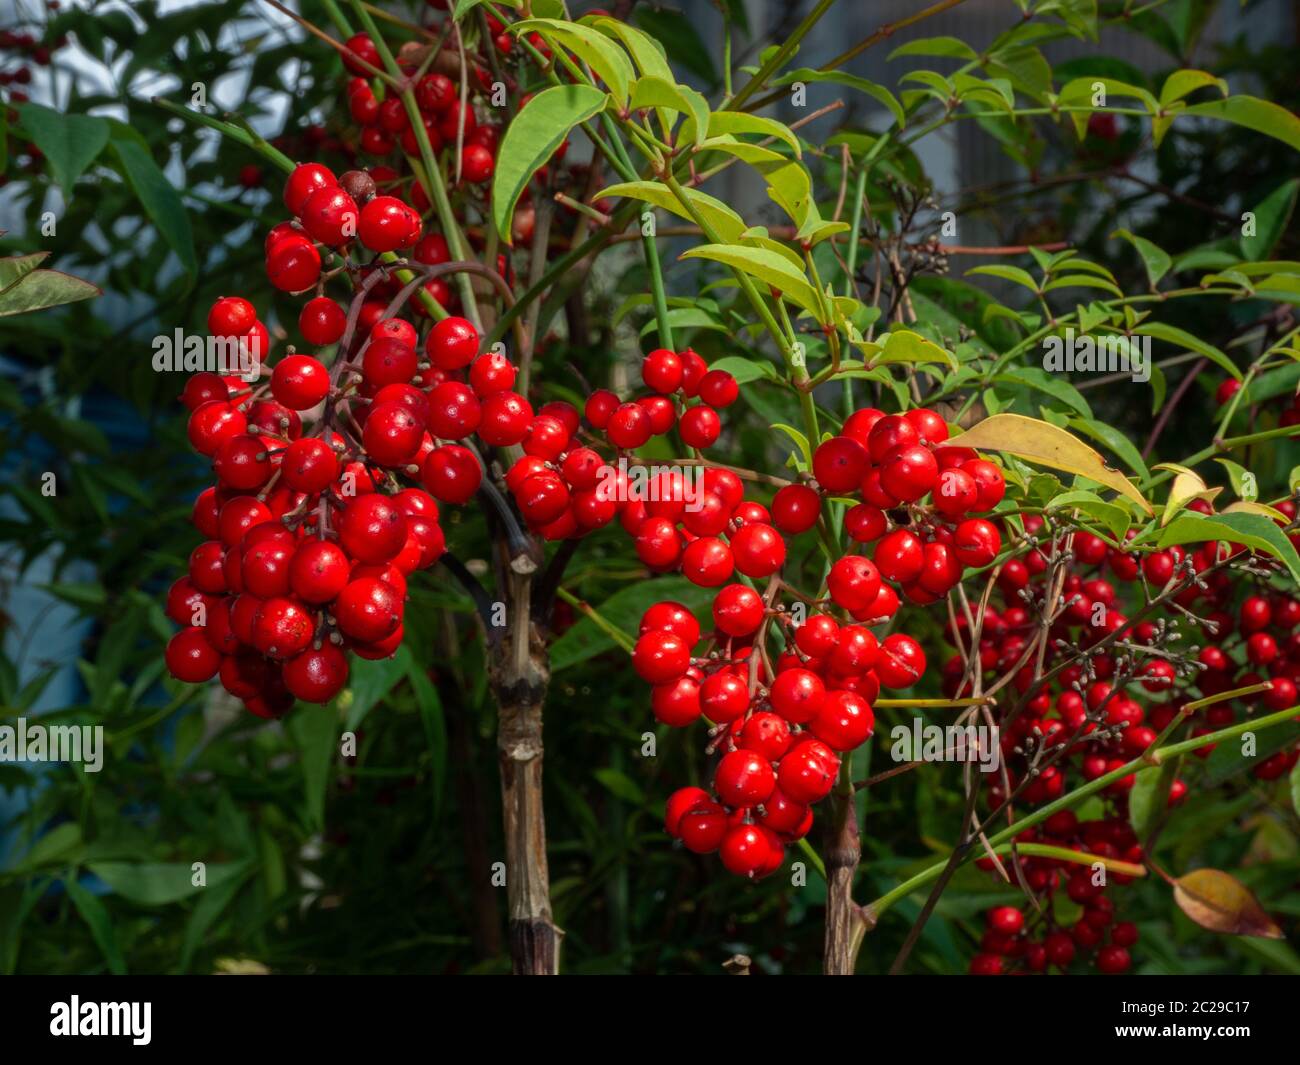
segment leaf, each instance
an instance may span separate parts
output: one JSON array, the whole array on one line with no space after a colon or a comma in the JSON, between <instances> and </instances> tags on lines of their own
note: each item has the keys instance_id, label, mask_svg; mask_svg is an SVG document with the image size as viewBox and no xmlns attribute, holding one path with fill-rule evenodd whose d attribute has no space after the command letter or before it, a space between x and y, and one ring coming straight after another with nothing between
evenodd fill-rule
<instances>
[{"instance_id":1,"label":"leaf","mask_svg":"<svg viewBox=\"0 0 1300 1065\"><path fill-rule=\"evenodd\" d=\"M767 183L769 195L800 228L799 237L805 236L804 227L820 222L812 192L810 174L801 164L769 148L739 140L729 134L701 141L700 150L715 150L734 156L757 170Z\"/></svg>"},{"instance_id":2,"label":"leaf","mask_svg":"<svg viewBox=\"0 0 1300 1065\"><path fill-rule=\"evenodd\" d=\"M1071 274L1052 278L1044 287L1043 292L1052 291L1064 288L1081 287L1098 288L1120 297L1124 295L1117 286L1103 278L1084 273L1082 274Z\"/></svg>"},{"instance_id":3,"label":"leaf","mask_svg":"<svg viewBox=\"0 0 1300 1065\"><path fill-rule=\"evenodd\" d=\"M186 924L178 970L183 973L188 969L194 953L202 943L207 932L238 893L251 869L246 863L241 863L244 869L243 875L232 877L218 884L209 886L200 897Z\"/></svg>"},{"instance_id":4,"label":"leaf","mask_svg":"<svg viewBox=\"0 0 1300 1065\"><path fill-rule=\"evenodd\" d=\"M594 771L593 776L615 796L637 806L643 805L645 801L645 795L641 788L623 772L612 768L602 768Z\"/></svg>"},{"instance_id":5,"label":"leaf","mask_svg":"<svg viewBox=\"0 0 1300 1065\"><path fill-rule=\"evenodd\" d=\"M786 435L799 447L802 457L801 469L806 470L811 469L812 459L812 453L807 436L799 430L789 425L782 423L773 423L770 428L782 431Z\"/></svg>"},{"instance_id":6,"label":"leaf","mask_svg":"<svg viewBox=\"0 0 1300 1065\"><path fill-rule=\"evenodd\" d=\"M1295 178L1281 184L1254 208L1255 222L1255 236L1242 236L1241 243L1244 254L1251 259L1262 259L1268 256L1285 231L1292 217L1300 187L1300 179Z\"/></svg>"},{"instance_id":7,"label":"leaf","mask_svg":"<svg viewBox=\"0 0 1300 1065\"><path fill-rule=\"evenodd\" d=\"M1143 262L1151 288L1155 289L1159 281L1169 270L1172 264L1172 259L1165 251L1146 238L1133 234L1129 230L1120 228L1114 231L1110 236L1123 238L1133 245Z\"/></svg>"},{"instance_id":8,"label":"leaf","mask_svg":"<svg viewBox=\"0 0 1300 1065\"><path fill-rule=\"evenodd\" d=\"M1138 771L1135 775L1134 784L1129 794L1129 822L1139 841L1145 841L1168 807L1170 790L1176 777L1181 758L1175 757L1162 762L1159 766L1153 766Z\"/></svg>"},{"instance_id":9,"label":"leaf","mask_svg":"<svg viewBox=\"0 0 1300 1065\"><path fill-rule=\"evenodd\" d=\"M709 370L722 370L731 374L740 385L761 378L777 380L779 375L771 363L748 359L741 356L727 356L709 363Z\"/></svg>"},{"instance_id":10,"label":"leaf","mask_svg":"<svg viewBox=\"0 0 1300 1065\"><path fill-rule=\"evenodd\" d=\"M547 18L534 18L520 21L509 25L509 31L518 35L537 32L583 60L606 86L621 110L627 107L629 86L635 75L631 62L624 51L607 36L590 26ZM591 86L574 86L591 90Z\"/></svg>"},{"instance_id":11,"label":"leaf","mask_svg":"<svg viewBox=\"0 0 1300 1065\"><path fill-rule=\"evenodd\" d=\"M1039 367L1029 366L1013 366L995 376L995 381L1006 381L1043 392L1058 400L1075 413L1085 417L1091 417L1092 410L1077 388L1059 376L1048 373Z\"/></svg>"},{"instance_id":12,"label":"leaf","mask_svg":"<svg viewBox=\"0 0 1300 1065\"><path fill-rule=\"evenodd\" d=\"M435 824L441 811L447 775L447 761L449 745L442 702L437 689L430 679L426 671L416 660L414 655L409 655L408 675L420 714L430 755L433 783L433 817Z\"/></svg>"},{"instance_id":13,"label":"leaf","mask_svg":"<svg viewBox=\"0 0 1300 1065\"><path fill-rule=\"evenodd\" d=\"M633 82L629 107L635 110L654 108L661 112L661 118L667 130L672 129L672 123L662 111L675 111L691 118L691 128L698 130L708 124L709 112L707 101L695 90L677 85L656 76L646 75Z\"/></svg>"},{"instance_id":14,"label":"leaf","mask_svg":"<svg viewBox=\"0 0 1300 1065\"><path fill-rule=\"evenodd\" d=\"M28 873L50 865L75 861L74 857L82 846L83 842L80 826L74 822L64 822L40 836L28 851L11 871L17 873Z\"/></svg>"},{"instance_id":15,"label":"leaf","mask_svg":"<svg viewBox=\"0 0 1300 1065\"><path fill-rule=\"evenodd\" d=\"M324 826L325 791L329 778L330 767L339 737L337 709L332 704L327 706L312 706L301 708L291 719L289 730L299 749L309 824L318 829Z\"/></svg>"},{"instance_id":16,"label":"leaf","mask_svg":"<svg viewBox=\"0 0 1300 1065\"><path fill-rule=\"evenodd\" d=\"M887 333L881 341L879 353L867 359L867 369L884 364L918 364L941 363L955 370L959 367L955 357L943 348L912 331L903 329ZM875 345L857 345L864 349Z\"/></svg>"},{"instance_id":17,"label":"leaf","mask_svg":"<svg viewBox=\"0 0 1300 1065\"><path fill-rule=\"evenodd\" d=\"M93 284L60 271L36 269L28 273L6 290L0 293L0 317L12 316L46 309L100 296L103 291Z\"/></svg>"},{"instance_id":18,"label":"leaf","mask_svg":"<svg viewBox=\"0 0 1300 1065\"><path fill-rule=\"evenodd\" d=\"M1287 721L1282 724L1254 734L1254 753L1250 755L1243 754L1242 737L1218 743L1205 761L1204 787L1213 788L1234 777L1250 771L1275 754L1291 747L1300 737L1300 725L1293 721ZM1218 701L1226 701L1227 693L1222 693Z\"/></svg>"},{"instance_id":19,"label":"leaf","mask_svg":"<svg viewBox=\"0 0 1300 1065\"><path fill-rule=\"evenodd\" d=\"M64 193L65 200L71 198L73 186L78 178L101 153L109 140L110 126L104 118L81 114L60 112L36 103L25 103L18 110L20 124L31 136L34 143L47 158L54 176Z\"/></svg>"},{"instance_id":20,"label":"leaf","mask_svg":"<svg viewBox=\"0 0 1300 1065\"><path fill-rule=\"evenodd\" d=\"M132 902L144 906L158 906L170 904L202 891L205 887L193 884L194 872L189 862L163 863L106 862L90 862L87 868L106 883L115 893ZM240 874L246 866L243 862L207 863L205 871L206 887L214 886Z\"/></svg>"},{"instance_id":21,"label":"leaf","mask_svg":"<svg viewBox=\"0 0 1300 1065\"><path fill-rule=\"evenodd\" d=\"M114 127L111 143L127 180L160 234L178 257L183 270L193 278L198 272L194 243L188 214L178 191L172 186L147 150L133 137L131 127Z\"/></svg>"},{"instance_id":22,"label":"leaf","mask_svg":"<svg viewBox=\"0 0 1300 1065\"><path fill-rule=\"evenodd\" d=\"M76 910L88 927L94 940L104 957L110 971L115 975L126 975L127 967L119 946L110 916L102 901L90 892L73 878L69 877L63 881L65 889Z\"/></svg>"},{"instance_id":23,"label":"leaf","mask_svg":"<svg viewBox=\"0 0 1300 1065\"><path fill-rule=\"evenodd\" d=\"M1094 493L1081 489L1073 489L1058 494L1046 503L1046 509L1058 509L1068 506L1079 510L1099 522L1109 530L1117 541L1122 540L1131 524L1131 519L1128 511L1117 504L1106 502Z\"/></svg>"},{"instance_id":24,"label":"leaf","mask_svg":"<svg viewBox=\"0 0 1300 1065\"><path fill-rule=\"evenodd\" d=\"M743 218L724 202L698 190L684 189L687 199L726 243L738 243L746 227ZM600 192L596 198L621 197L634 199L649 203L689 221L693 221L690 212L677 199L671 190L661 183L650 181L638 181L613 185Z\"/></svg>"},{"instance_id":25,"label":"leaf","mask_svg":"<svg viewBox=\"0 0 1300 1065\"><path fill-rule=\"evenodd\" d=\"M453 13L453 19L460 23L466 14L475 7L481 5L486 0L457 0ZM516 10L522 6L522 0L493 0Z\"/></svg>"},{"instance_id":26,"label":"leaf","mask_svg":"<svg viewBox=\"0 0 1300 1065\"><path fill-rule=\"evenodd\" d=\"M1271 518L1257 513L1235 512L1207 516L1185 511L1168 525L1158 541L1158 546L1163 548L1170 545L1225 540L1273 555L1283 563L1295 581L1300 582L1300 557L1288 538Z\"/></svg>"},{"instance_id":27,"label":"leaf","mask_svg":"<svg viewBox=\"0 0 1300 1065\"><path fill-rule=\"evenodd\" d=\"M681 259L699 258L718 262L757 278L779 291L787 298L821 322L821 313L816 294L805 275L782 256L767 249L716 244L709 244L693 248L682 254Z\"/></svg>"},{"instance_id":28,"label":"leaf","mask_svg":"<svg viewBox=\"0 0 1300 1065\"><path fill-rule=\"evenodd\" d=\"M667 577L631 584L621 589L596 608L600 615L623 632L634 634L638 631L641 617L652 603L664 600L682 603L699 617L706 618L715 592L711 589L697 587L683 577ZM617 647L615 640L584 615L551 646L551 666L555 673Z\"/></svg>"},{"instance_id":29,"label":"leaf","mask_svg":"<svg viewBox=\"0 0 1300 1065\"><path fill-rule=\"evenodd\" d=\"M26 255L7 257L0 260L0 293L4 292L41 264L50 253L44 251Z\"/></svg>"},{"instance_id":30,"label":"leaf","mask_svg":"<svg viewBox=\"0 0 1300 1065\"><path fill-rule=\"evenodd\" d=\"M1273 137L1300 151L1300 118L1275 103L1246 95L1236 95L1223 100L1217 100L1188 106L1181 114L1206 116L1233 123Z\"/></svg>"},{"instance_id":31,"label":"leaf","mask_svg":"<svg viewBox=\"0 0 1300 1065\"><path fill-rule=\"evenodd\" d=\"M1118 492L1134 502L1150 515L1154 510L1128 479L1116 470L1106 465L1098 452L1064 430L1045 422L1017 414L1003 413L987 418L958 436L950 438L948 444L981 450L1002 451L1034 463L1078 474Z\"/></svg>"},{"instance_id":32,"label":"leaf","mask_svg":"<svg viewBox=\"0 0 1300 1065\"><path fill-rule=\"evenodd\" d=\"M512 243L511 224L516 204L536 170L547 162L575 126L600 112L605 106L608 95L595 88L582 85L561 85L546 89L534 96L508 125L498 152L492 188L492 217L500 237L507 245Z\"/></svg>"},{"instance_id":33,"label":"leaf","mask_svg":"<svg viewBox=\"0 0 1300 1065\"><path fill-rule=\"evenodd\" d=\"M1037 295L1039 291L1039 285L1028 272L1021 268L1007 265L986 265L973 268L967 271L967 275L992 276L1021 285Z\"/></svg>"},{"instance_id":34,"label":"leaf","mask_svg":"<svg viewBox=\"0 0 1300 1065\"><path fill-rule=\"evenodd\" d=\"M1137 449L1123 433L1106 423L1095 419L1081 418L1071 418L1067 424L1108 447L1145 481L1149 476L1149 472Z\"/></svg>"},{"instance_id":35,"label":"leaf","mask_svg":"<svg viewBox=\"0 0 1300 1065\"><path fill-rule=\"evenodd\" d=\"M906 121L904 108L890 91L884 87L867 79L839 71L824 71L808 68L799 68L788 72L772 82L774 86L788 86L797 83L813 83L826 82L836 84L859 91L871 97L884 106L890 113L899 129L904 128Z\"/></svg>"},{"instance_id":36,"label":"leaf","mask_svg":"<svg viewBox=\"0 0 1300 1065\"><path fill-rule=\"evenodd\" d=\"M1282 939L1284 934L1264 911L1253 893L1230 874L1214 869L1200 869L1184 875L1173 882L1175 900L1182 911L1195 923L1206 929L1223 934L1252 936L1270 939Z\"/></svg>"},{"instance_id":37,"label":"leaf","mask_svg":"<svg viewBox=\"0 0 1300 1065\"><path fill-rule=\"evenodd\" d=\"M1167 525L1179 511L1195 500L1199 499L1210 502L1221 492L1221 488L1209 489L1201 477L1192 470L1172 464L1161 464L1156 468L1173 470L1175 474L1160 522L1162 527Z\"/></svg>"},{"instance_id":38,"label":"leaf","mask_svg":"<svg viewBox=\"0 0 1300 1065\"><path fill-rule=\"evenodd\" d=\"M954 37L948 36L937 36L911 41L893 50L887 57L887 61L901 56L918 55L975 60L979 55L966 43Z\"/></svg>"},{"instance_id":39,"label":"leaf","mask_svg":"<svg viewBox=\"0 0 1300 1065\"><path fill-rule=\"evenodd\" d=\"M1289 777L1289 789L1293 810L1300 816L1300 760L1294 765Z\"/></svg>"},{"instance_id":40,"label":"leaf","mask_svg":"<svg viewBox=\"0 0 1300 1065\"><path fill-rule=\"evenodd\" d=\"M406 669L410 650L403 644L392 658L373 660L356 659L352 662L349 686L340 697L340 704L346 711L344 731L354 731L375 705L385 698L401 678Z\"/></svg>"},{"instance_id":41,"label":"leaf","mask_svg":"<svg viewBox=\"0 0 1300 1065\"><path fill-rule=\"evenodd\" d=\"M1132 330L1134 334L1150 336L1154 338L1178 345L1189 351L1195 352L1209 359L1240 381L1243 376L1241 372L1223 351L1183 330L1160 322L1144 321L1134 326Z\"/></svg>"},{"instance_id":42,"label":"leaf","mask_svg":"<svg viewBox=\"0 0 1300 1065\"><path fill-rule=\"evenodd\" d=\"M1209 86L1216 86L1224 97L1228 96L1228 85L1223 79L1204 71L1193 69L1183 69L1172 72L1166 79L1160 91L1159 100L1162 106L1175 102L1200 89Z\"/></svg>"},{"instance_id":43,"label":"leaf","mask_svg":"<svg viewBox=\"0 0 1300 1065\"><path fill-rule=\"evenodd\" d=\"M671 83L675 81L671 67L667 59L664 46L654 37L626 23L607 16L588 16L581 20L592 25L608 36L619 40L631 55L642 74L660 78Z\"/></svg>"},{"instance_id":44,"label":"leaf","mask_svg":"<svg viewBox=\"0 0 1300 1065\"><path fill-rule=\"evenodd\" d=\"M735 111L715 111L707 115L707 134L709 138L726 135L732 136L748 133L774 138L782 141L792 149L796 157L800 157L802 153L800 142L794 132L786 125L769 118Z\"/></svg>"}]
</instances>

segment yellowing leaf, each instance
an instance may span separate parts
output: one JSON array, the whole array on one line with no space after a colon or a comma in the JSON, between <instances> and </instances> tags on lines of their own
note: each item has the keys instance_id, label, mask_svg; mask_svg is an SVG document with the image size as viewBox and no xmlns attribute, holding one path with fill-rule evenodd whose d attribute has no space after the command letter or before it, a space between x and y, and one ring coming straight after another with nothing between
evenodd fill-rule
<instances>
[{"instance_id":1,"label":"yellowing leaf","mask_svg":"<svg viewBox=\"0 0 1300 1065\"><path fill-rule=\"evenodd\" d=\"M1283 933L1263 909L1252 892L1231 875L1216 869L1200 869L1184 875L1173 882L1175 901L1189 918L1202 927L1218 933L1276 939L1283 939Z\"/></svg>"},{"instance_id":2,"label":"yellowing leaf","mask_svg":"<svg viewBox=\"0 0 1300 1065\"><path fill-rule=\"evenodd\" d=\"M1150 515L1154 510L1132 483L1117 470L1107 465L1100 453L1066 431L1043 421L1016 414L1004 413L991 416L960 435L949 440L949 445L1010 453L1031 462L1076 474L1113 489L1134 502Z\"/></svg>"},{"instance_id":3,"label":"yellowing leaf","mask_svg":"<svg viewBox=\"0 0 1300 1065\"><path fill-rule=\"evenodd\" d=\"M1222 513L1244 513L1261 515L1287 525L1291 520L1282 512L1265 504L1248 501L1240 500L1234 502L1225 508Z\"/></svg>"},{"instance_id":4,"label":"yellowing leaf","mask_svg":"<svg viewBox=\"0 0 1300 1065\"><path fill-rule=\"evenodd\" d=\"M630 83L636 75L628 55L605 35L589 26L546 18L520 20L509 27L511 32L520 35L532 32L539 32L554 43L562 46L586 63L605 85L621 109L627 106Z\"/></svg>"},{"instance_id":5,"label":"yellowing leaf","mask_svg":"<svg viewBox=\"0 0 1300 1065\"><path fill-rule=\"evenodd\" d=\"M1170 463L1160 464L1155 468L1171 470L1176 473L1165 506L1160 522L1161 526L1167 525L1177 512L1196 499L1202 499L1210 503L1221 492L1221 488L1209 489L1199 475L1185 467Z\"/></svg>"}]
</instances>

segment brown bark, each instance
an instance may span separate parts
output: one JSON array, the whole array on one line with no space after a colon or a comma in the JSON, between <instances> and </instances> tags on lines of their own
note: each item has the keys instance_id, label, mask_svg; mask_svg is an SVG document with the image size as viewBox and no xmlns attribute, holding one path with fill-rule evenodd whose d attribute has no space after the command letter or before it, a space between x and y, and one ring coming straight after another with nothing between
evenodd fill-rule
<instances>
[{"instance_id":1,"label":"brown bark","mask_svg":"<svg viewBox=\"0 0 1300 1065\"><path fill-rule=\"evenodd\" d=\"M825 860L827 876L827 892L823 970L825 975L853 975L863 916L860 909L852 900L853 880L861 857L861 848L851 785L846 793L839 787L831 796L831 815L828 819L825 840Z\"/></svg>"},{"instance_id":2,"label":"brown bark","mask_svg":"<svg viewBox=\"0 0 1300 1065\"><path fill-rule=\"evenodd\" d=\"M498 746L506 851L506 879L509 914L509 940L514 972L521 975L555 975L558 971L562 931L553 923L550 901L542 784L543 758L542 713L549 677L549 662L543 638L531 618L532 568L527 558L515 558L510 571L506 631L491 649L490 682L498 703Z\"/></svg>"}]
</instances>

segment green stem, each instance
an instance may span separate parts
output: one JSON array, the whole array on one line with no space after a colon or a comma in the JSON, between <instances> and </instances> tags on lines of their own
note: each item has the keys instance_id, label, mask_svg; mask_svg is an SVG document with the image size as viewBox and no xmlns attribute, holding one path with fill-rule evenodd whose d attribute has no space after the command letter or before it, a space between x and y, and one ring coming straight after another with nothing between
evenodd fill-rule
<instances>
[{"instance_id":1,"label":"green stem","mask_svg":"<svg viewBox=\"0 0 1300 1065\"><path fill-rule=\"evenodd\" d=\"M728 110L739 110L766 82L786 61L797 49L802 40L836 0L820 0L817 4L761 67L750 80L727 105Z\"/></svg>"},{"instance_id":2,"label":"green stem","mask_svg":"<svg viewBox=\"0 0 1300 1065\"><path fill-rule=\"evenodd\" d=\"M642 238L647 266L650 273L650 281L660 346L675 351L672 331L668 319L668 308L664 281L656 242L653 209L647 204L642 215ZM650 220L649 233L646 232L646 219Z\"/></svg>"},{"instance_id":3,"label":"green stem","mask_svg":"<svg viewBox=\"0 0 1300 1065\"><path fill-rule=\"evenodd\" d=\"M630 654L634 650L635 642L631 636L605 618L596 610L563 587L559 587L555 590L558 597L568 603L576 610L588 617L592 622L612 639L626 652Z\"/></svg>"}]
</instances>

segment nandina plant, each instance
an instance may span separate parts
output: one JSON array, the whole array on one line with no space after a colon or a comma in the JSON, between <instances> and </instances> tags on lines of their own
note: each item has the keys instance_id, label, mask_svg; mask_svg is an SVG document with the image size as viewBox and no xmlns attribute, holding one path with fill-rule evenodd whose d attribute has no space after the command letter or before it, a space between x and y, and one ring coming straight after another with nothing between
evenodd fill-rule
<instances>
[{"instance_id":1,"label":"nandina plant","mask_svg":"<svg viewBox=\"0 0 1300 1065\"><path fill-rule=\"evenodd\" d=\"M458 582L478 612L496 705L512 959L517 973L557 972L562 934L551 913L541 727L555 646L576 610L589 638L620 650L645 688L644 723L655 741L682 728L708 768L662 791L664 839L743 879L824 880L825 972L853 973L865 938L906 897L923 901L891 965L902 970L952 876L969 861L1021 897L989 908L970 972L1127 971L1142 948L1124 887L1155 875L1196 923L1223 934L1280 935L1250 891L1224 871L1166 869L1155 848L1189 796L1245 771L1265 787L1294 771L1300 650L1294 486L1286 456L1300 417L1284 399L1294 386L1296 263L1270 260L1255 230L1173 255L1126 228L1114 234L1114 267L1059 241L985 248L956 245L912 151L917 139L971 118L1013 147L1043 136L1115 139L1118 122L1164 137L1198 115L1300 148L1300 120L1197 69L1176 69L1156 91L1093 73L1057 82L1038 49L1045 38L1087 35L1094 25L1046 4L979 52L951 38L913 40L897 51L955 62L887 89L836 70L895 29L884 27L821 69L787 69L825 3L743 74L724 55L722 92L713 100L677 78L655 37L600 10L571 19L560 2L461 2L426 28L328 4L333 27L309 26L314 46L336 49L350 76L337 86L354 162L347 170L284 154L235 124L172 105L177 115L221 130L283 171L283 219L265 234L265 277L298 308L275 342L262 308L235 290L212 304L207 331L239 352L243 374L197 373L184 387L190 442L214 472L192 513L203 540L168 596L167 668L182 682L218 682L258 717L276 718L345 697L357 670L395 654L406 636L408 586L439 570ZM863 898L863 801L909 772L959 779L962 807L944 858ZM551 321L593 282L597 259L639 244L645 282L617 314L646 315L643 346L612 351L591 383L567 367ZM1218 413L1201 449L1157 463L1164 431L1212 363ZM604 608L565 578L576 556L622 550L638 568ZM870 130L845 128L813 145L799 129L837 107L840 88L864 92L885 110ZM1083 390L1123 381L1124 405L1155 412L1143 449L1095 413ZM733 168L746 168L784 217L761 227L708 189ZM819 90L825 106L788 125L759 111ZM1003 282L995 295L945 276L956 254L983 256L970 274ZM671 295L663 215L674 224L680 287ZM741 436L763 431L759 467L736 462ZM1164 372L1197 360L1171 393Z\"/></svg>"}]
</instances>

